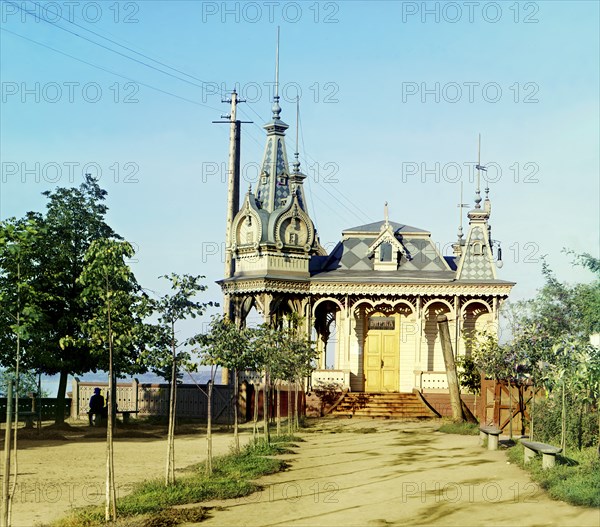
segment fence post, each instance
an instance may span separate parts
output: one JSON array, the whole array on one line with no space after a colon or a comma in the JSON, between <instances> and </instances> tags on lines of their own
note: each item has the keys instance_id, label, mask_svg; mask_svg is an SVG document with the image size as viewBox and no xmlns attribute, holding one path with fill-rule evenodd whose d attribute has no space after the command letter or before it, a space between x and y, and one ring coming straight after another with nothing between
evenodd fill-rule
<instances>
[{"instance_id":1,"label":"fence post","mask_svg":"<svg viewBox=\"0 0 600 527\"><path fill-rule=\"evenodd\" d=\"M139 411L139 381L137 378L133 378L132 381L132 387L134 402L134 410L137 412ZM136 418L138 417L138 412L132 415Z\"/></svg>"},{"instance_id":2,"label":"fence post","mask_svg":"<svg viewBox=\"0 0 600 527\"><path fill-rule=\"evenodd\" d=\"M71 414L71 419L79 419L80 402L79 391L79 384L80 380L76 377L74 377L72 383L72 389Z\"/></svg>"}]
</instances>

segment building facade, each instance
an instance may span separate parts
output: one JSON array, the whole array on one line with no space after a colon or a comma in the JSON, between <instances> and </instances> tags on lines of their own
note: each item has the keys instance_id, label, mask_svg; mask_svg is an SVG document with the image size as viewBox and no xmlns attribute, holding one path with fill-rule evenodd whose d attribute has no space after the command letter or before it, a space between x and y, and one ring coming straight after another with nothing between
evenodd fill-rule
<instances>
[{"instance_id":1,"label":"building facade","mask_svg":"<svg viewBox=\"0 0 600 527\"><path fill-rule=\"evenodd\" d=\"M404 392L446 389L446 374L437 326L437 315L445 314L449 320L455 354L468 354L477 330L496 331L500 305L508 296L514 283L498 279L489 222L491 207L487 188L485 200L481 198L478 188L474 205L468 214L469 225L465 237L461 228L451 256L443 256L428 230L390 221L386 204L382 221L343 230L340 241L328 255L321 245L315 226L308 213L303 185L306 176L301 173L297 151L290 170L284 137L288 125L281 120L281 109L276 95L271 122L266 123L266 144L259 181L254 189L248 190L228 229L227 250L234 263L231 275L219 282L223 290L230 317L242 326L253 307L259 311L267 322L277 322L290 312L301 315L306 333L316 341L320 354L319 368L313 373L312 383L334 384L358 392Z\"/></svg>"}]
</instances>

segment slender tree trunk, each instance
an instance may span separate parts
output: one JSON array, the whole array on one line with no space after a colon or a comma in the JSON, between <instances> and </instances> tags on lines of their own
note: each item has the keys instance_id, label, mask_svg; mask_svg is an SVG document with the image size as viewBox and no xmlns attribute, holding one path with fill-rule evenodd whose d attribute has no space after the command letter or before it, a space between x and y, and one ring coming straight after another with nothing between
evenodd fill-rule
<instances>
[{"instance_id":1,"label":"slender tree trunk","mask_svg":"<svg viewBox=\"0 0 600 527\"><path fill-rule=\"evenodd\" d=\"M276 418L277 426L277 436L281 436L281 390L280 383L278 380L276 387L276 410L277 414Z\"/></svg>"},{"instance_id":2,"label":"slender tree trunk","mask_svg":"<svg viewBox=\"0 0 600 527\"><path fill-rule=\"evenodd\" d=\"M578 429L577 433L578 445L578 449L580 450L582 449L583 429L583 420L584 406L582 403L580 406L578 420Z\"/></svg>"},{"instance_id":3,"label":"slender tree trunk","mask_svg":"<svg viewBox=\"0 0 600 527\"><path fill-rule=\"evenodd\" d=\"M508 385L509 407L509 436L511 440L513 437L513 422L512 418L513 416L512 395L511 385L510 378L508 378L507 381Z\"/></svg>"},{"instance_id":4,"label":"slender tree trunk","mask_svg":"<svg viewBox=\"0 0 600 527\"><path fill-rule=\"evenodd\" d=\"M109 294L109 287L108 276L106 276L107 305L108 327L109 363L109 381L108 392L110 399L107 408L107 453L106 476L106 488L105 521L116 521L116 492L114 476L113 427L114 423L113 416L114 407L113 394L113 383L114 379L113 372L113 344L112 331L111 310Z\"/></svg>"},{"instance_id":5,"label":"slender tree trunk","mask_svg":"<svg viewBox=\"0 0 600 527\"><path fill-rule=\"evenodd\" d=\"M269 375L268 368L265 372L264 381L263 404L263 411L264 423L263 427L265 440L270 444L269 419Z\"/></svg>"},{"instance_id":6,"label":"slender tree trunk","mask_svg":"<svg viewBox=\"0 0 600 527\"><path fill-rule=\"evenodd\" d=\"M522 384L518 386L519 406L519 413L521 417L521 431L520 435L523 436L525 435L525 416L524 393L524 387Z\"/></svg>"},{"instance_id":7,"label":"slender tree trunk","mask_svg":"<svg viewBox=\"0 0 600 527\"><path fill-rule=\"evenodd\" d=\"M174 438L176 407L176 374L177 370L176 361L176 351L175 340L174 323L172 323L171 331L172 361L169 413L167 445L167 458L165 484L167 486L175 483L174 467L175 463Z\"/></svg>"},{"instance_id":8,"label":"slender tree trunk","mask_svg":"<svg viewBox=\"0 0 600 527\"><path fill-rule=\"evenodd\" d=\"M12 381L9 379L7 387L6 425L5 433L4 452L3 477L2 492L2 506L1 527L10 527L9 511L10 493L9 487L10 481L11 463L10 465L11 447L12 417L13 391Z\"/></svg>"},{"instance_id":9,"label":"slender tree trunk","mask_svg":"<svg viewBox=\"0 0 600 527\"><path fill-rule=\"evenodd\" d=\"M297 430L299 429L299 407L298 409L299 403L299 384L297 380L296 380L294 384L294 421L295 421L294 425L294 429Z\"/></svg>"},{"instance_id":10,"label":"slender tree trunk","mask_svg":"<svg viewBox=\"0 0 600 527\"><path fill-rule=\"evenodd\" d=\"M291 396L291 384L289 380L287 382L287 424L288 435L292 435L292 420L293 412Z\"/></svg>"},{"instance_id":11,"label":"slender tree trunk","mask_svg":"<svg viewBox=\"0 0 600 527\"><path fill-rule=\"evenodd\" d=\"M563 377L562 388L562 398L561 421L561 440L562 456L566 455L566 409L565 386L564 379Z\"/></svg>"},{"instance_id":12,"label":"slender tree trunk","mask_svg":"<svg viewBox=\"0 0 600 527\"><path fill-rule=\"evenodd\" d=\"M534 430L535 408L535 397L536 393L535 386L535 382L532 386L532 397L531 412L530 431L529 438L532 442L533 441L534 435Z\"/></svg>"},{"instance_id":13,"label":"slender tree trunk","mask_svg":"<svg viewBox=\"0 0 600 527\"><path fill-rule=\"evenodd\" d=\"M211 475L213 470L212 461L212 398L214 378L216 371L213 374L213 366L211 366L211 378L208 387L208 397L207 420L207 451L206 470L207 474Z\"/></svg>"},{"instance_id":14,"label":"slender tree trunk","mask_svg":"<svg viewBox=\"0 0 600 527\"><path fill-rule=\"evenodd\" d=\"M234 448L236 453L239 453L240 449L239 436L239 419L238 415L239 411L238 404L239 406L239 373L236 368L234 371Z\"/></svg>"},{"instance_id":15,"label":"slender tree trunk","mask_svg":"<svg viewBox=\"0 0 600 527\"><path fill-rule=\"evenodd\" d=\"M55 424L59 425L60 424L64 423L64 407L65 409L66 392L68 377L69 372L64 369L60 371L59 378L59 382L55 410Z\"/></svg>"},{"instance_id":16,"label":"slender tree trunk","mask_svg":"<svg viewBox=\"0 0 600 527\"><path fill-rule=\"evenodd\" d=\"M253 424L253 439L257 440L258 430L258 418L259 396L259 384L253 384L254 388L254 401Z\"/></svg>"},{"instance_id":17,"label":"slender tree trunk","mask_svg":"<svg viewBox=\"0 0 600 527\"><path fill-rule=\"evenodd\" d=\"M20 334L17 334L15 368L15 388L14 392L15 404L15 414L14 425L13 444L14 456L13 454L14 466L14 476L10 492L10 498L8 504L8 522L10 525L12 518L12 506L16 489L18 477L18 433L19 411L20 378ZM17 313L17 327L20 327L20 307Z\"/></svg>"}]
</instances>

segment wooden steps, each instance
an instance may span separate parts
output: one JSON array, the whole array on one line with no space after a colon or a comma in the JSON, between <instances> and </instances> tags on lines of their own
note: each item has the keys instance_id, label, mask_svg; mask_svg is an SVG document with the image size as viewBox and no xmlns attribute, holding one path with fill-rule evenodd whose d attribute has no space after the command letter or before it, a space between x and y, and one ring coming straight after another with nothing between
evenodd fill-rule
<instances>
[{"instance_id":1,"label":"wooden steps","mask_svg":"<svg viewBox=\"0 0 600 527\"><path fill-rule=\"evenodd\" d=\"M393 419L417 419L432 418L439 417L427 405L423 403L415 393L348 393L330 414L333 417L363 417Z\"/></svg>"}]
</instances>

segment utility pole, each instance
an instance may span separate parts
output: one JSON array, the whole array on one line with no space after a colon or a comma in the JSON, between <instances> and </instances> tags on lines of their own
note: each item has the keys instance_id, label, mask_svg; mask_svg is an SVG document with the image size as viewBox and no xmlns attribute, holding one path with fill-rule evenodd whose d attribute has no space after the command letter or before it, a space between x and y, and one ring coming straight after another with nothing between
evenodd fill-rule
<instances>
[{"instance_id":1,"label":"utility pole","mask_svg":"<svg viewBox=\"0 0 600 527\"><path fill-rule=\"evenodd\" d=\"M225 279L231 278L235 272L235 264L231 248L232 223L239 210L239 198L241 157L240 153L241 137L241 123L251 123L251 121L241 121L237 119L237 104L246 101L238 98L235 88L231 94L231 98L223 100L222 102L231 104L230 114L220 116L227 121L213 121L213 123L230 123L230 136L228 170L227 211L225 237L224 274ZM229 294L224 293L223 309L224 315L233 321L234 317L231 300ZM223 367L221 378L222 384L229 384L229 371Z\"/></svg>"},{"instance_id":2,"label":"utility pole","mask_svg":"<svg viewBox=\"0 0 600 527\"><path fill-rule=\"evenodd\" d=\"M231 94L231 98L223 100L222 102L231 104L230 114L220 116L227 121L213 121L213 123L226 123L230 124L230 134L228 168L227 212L226 221L224 267L224 279L232 277L235 271L235 263L230 246L232 229L232 222L239 210L240 171L241 161L240 149L241 141L241 123L251 123L251 121L241 121L237 119L237 104L247 101L238 98L235 88ZM224 294L224 314L232 319L231 304L229 295Z\"/></svg>"}]
</instances>

